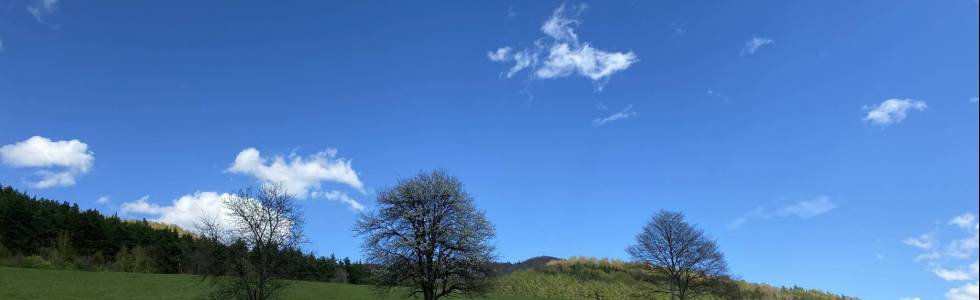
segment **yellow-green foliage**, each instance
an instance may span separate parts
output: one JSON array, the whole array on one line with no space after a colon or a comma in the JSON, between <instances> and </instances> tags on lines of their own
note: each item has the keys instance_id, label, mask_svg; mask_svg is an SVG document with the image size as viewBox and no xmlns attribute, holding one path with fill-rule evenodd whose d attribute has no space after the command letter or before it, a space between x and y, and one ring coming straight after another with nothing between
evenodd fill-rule
<instances>
[{"instance_id":1,"label":"yellow-green foliage","mask_svg":"<svg viewBox=\"0 0 980 300\"><path fill-rule=\"evenodd\" d=\"M552 261L535 269L518 271L497 279L497 292L509 295L522 295L546 298L592 300L596 299L611 300L644 299L670 299L669 295L658 291L667 291L665 283L654 279L649 269L641 265L612 259L583 257L573 257L568 259ZM726 299L819 300L854 299L815 290L809 290L796 287L787 288L737 281L738 291L731 294L718 294L700 295L693 298L703 300Z\"/></svg>"},{"instance_id":2,"label":"yellow-green foliage","mask_svg":"<svg viewBox=\"0 0 980 300\"><path fill-rule=\"evenodd\" d=\"M496 290L502 294L561 299L601 299L605 300L634 299L666 299L668 298L648 297L644 296L644 289L639 289L637 284L626 282L609 282L597 280L583 280L571 275L558 273L550 274L528 270L516 272L498 279Z\"/></svg>"},{"instance_id":3,"label":"yellow-green foliage","mask_svg":"<svg viewBox=\"0 0 980 300\"><path fill-rule=\"evenodd\" d=\"M497 279L497 289L500 293L514 295L522 295L562 299L592 299L615 300L638 299L669 299L668 295L657 293L657 286L651 283L638 280L645 272L642 266L628 263L624 261L605 258L579 257L571 257L567 259L551 261L545 265L532 270L519 271Z\"/></svg>"},{"instance_id":4,"label":"yellow-green foliage","mask_svg":"<svg viewBox=\"0 0 980 300\"><path fill-rule=\"evenodd\" d=\"M584 257L574 256L567 259L551 261L547 263L548 266L552 266L568 268L584 267L608 270L614 270L625 271L627 267L627 262L620 260L605 258Z\"/></svg>"},{"instance_id":5,"label":"yellow-green foliage","mask_svg":"<svg viewBox=\"0 0 980 300\"><path fill-rule=\"evenodd\" d=\"M123 220L123 222L132 223L141 223L145 222L150 228L159 229L164 229L176 231L181 236L185 235L189 235L193 237L197 237L197 235L193 232L183 228L174 224L165 223L153 221L145 220Z\"/></svg>"},{"instance_id":6,"label":"yellow-green foliage","mask_svg":"<svg viewBox=\"0 0 980 300\"><path fill-rule=\"evenodd\" d=\"M809 289L805 289L798 287L784 288L786 287L775 287L765 284L755 284L742 281L739 285L740 290L744 298L749 299L784 300L824 300L841 299L839 300L856 299L855 298L837 295L817 290Z\"/></svg>"}]
</instances>

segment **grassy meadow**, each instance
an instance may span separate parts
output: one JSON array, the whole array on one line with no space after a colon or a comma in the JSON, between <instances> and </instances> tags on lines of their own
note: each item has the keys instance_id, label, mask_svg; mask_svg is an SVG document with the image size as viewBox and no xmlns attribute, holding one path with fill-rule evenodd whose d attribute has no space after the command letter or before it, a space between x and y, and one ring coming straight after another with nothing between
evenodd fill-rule
<instances>
[{"instance_id":1,"label":"grassy meadow","mask_svg":"<svg viewBox=\"0 0 980 300\"><path fill-rule=\"evenodd\" d=\"M92 272L0 267L0 299L103 299L107 300L120 299L200 299L206 295L210 285L196 276L190 275L109 272ZM290 286L282 299L343 299L348 300L405 299L403 294L390 294L382 297L370 286L360 285L296 281ZM544 300L539 298L499 295L491 294L485 300Z\"/></svg>"}]
</instances>

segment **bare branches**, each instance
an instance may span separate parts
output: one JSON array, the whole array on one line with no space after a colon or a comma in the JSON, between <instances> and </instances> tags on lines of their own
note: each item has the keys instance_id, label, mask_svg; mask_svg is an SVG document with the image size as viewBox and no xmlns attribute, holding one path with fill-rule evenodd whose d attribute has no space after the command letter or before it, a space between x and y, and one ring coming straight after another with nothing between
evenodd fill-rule
<instances>
[{"instance_id":1,"label":"bare branches","mask_svg":"<svg viewBox=\"0 0 980 300\"><path fill-rule=\"evenodd\" d=\"M662 273L671 284L670 292L672 297L676 296L680 299L686 299L690 292L699 292L708 287L714 285L712 281L720 279L727 276L728 268L723 256L714 241L707 238L703 231L685 222L682 213L659 211L637 236L637 244L627 248L627 252L636 260L650 266L656 271Z\"/></svg>"},{"instance_id":2,"label":"bare branches","mask_svg":"<svg viewBox=\"0 0 980 300\"><path fill-rule=\"evenodd\" d=\"M414 287L413 294L422 294L425 300L440 299L454 294L479 295L487 290L492 270L490 266L495 248L489 243L495 236L493 225L474 207L472 197L464 191L459 180L440 171L421 174L409 180L401 180L394 188L384 189L378 193L378 211L362 215L355 226L354 233L364 237L363 249L370 263L378 265L376 276L380 286L396 286L408 284Z\"/></svg>"},{"instance_id":3,"label":"bare branches","mask_svg":"<svg viewBox=\"0 0 980 300\"><path fill-rule=\"evenodd\" d=\"M216 261L208 271L214 280L222 282L221 287L214 296L220 298L233 298L254 300L268 299L279 292L286 286L286 282L279 280L283 274L286 262L284 256L285 250L298 248L304 241L303 226L304 222L293 195L288 193L282 184L268 184L255 191L246 188L223 200L225 216L209 216L201 219L197 226L200 234L204 238L227 247L216 247L222 252L221 259Z\"/></svg>"}]
</instances>

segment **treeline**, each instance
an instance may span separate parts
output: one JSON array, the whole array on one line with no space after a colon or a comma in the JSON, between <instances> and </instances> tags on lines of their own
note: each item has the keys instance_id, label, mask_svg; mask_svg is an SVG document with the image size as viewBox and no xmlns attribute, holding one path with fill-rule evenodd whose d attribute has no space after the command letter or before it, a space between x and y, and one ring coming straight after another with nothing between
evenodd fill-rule
<instances>
[{"instance_id":1,"label":"treeline","mask_svg":"<svg viewBox=\"0 0 980 300\"><path fill-rule=\"evenodd\" d=\"M0 265L24 267L94 271L110 271L156 273L206 274L209 268L224 263L213 253L229 246L195 236L174 226L141 220L137 221L120 219L117 215L106 216L93 209L83 210L77 205L29 196L10 187L0 185ZM284 279L364 284L369 282L369 270L367 265L347 258L339 259L333 256L325 257L303 252L297 248L288 248L275 254L287 262Z\"/></svg>"}]
</instances>

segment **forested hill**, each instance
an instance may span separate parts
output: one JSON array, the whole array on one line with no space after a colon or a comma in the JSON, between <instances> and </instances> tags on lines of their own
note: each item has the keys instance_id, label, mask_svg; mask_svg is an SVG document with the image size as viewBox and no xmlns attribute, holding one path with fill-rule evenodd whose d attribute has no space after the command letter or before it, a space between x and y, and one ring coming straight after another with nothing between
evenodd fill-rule
<instances>
[{"instance_id":1,"label":"forested hill","mask_svg":"<svg viewBox=\"0 0 980 300\"><path fill-rule=\"evenodd\" d=\"M12 188L0 185L0 264L15 266L100 271L201 274L208 265L216 263L212 246L224 247L205 240L196 238L191 234L175 226L145 221L124 220L115 215L106 216L93 209L83 210L76 204L32 197ZM365 265L345 259L339 260L332 256L322 257L303 252L299 249L289 249L279 254L289 258L287 278L301 280L363 283L368 273Z\"/></svg>"}]
</instances>

